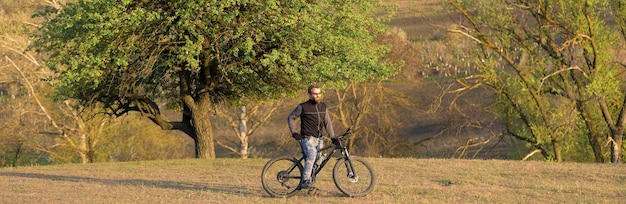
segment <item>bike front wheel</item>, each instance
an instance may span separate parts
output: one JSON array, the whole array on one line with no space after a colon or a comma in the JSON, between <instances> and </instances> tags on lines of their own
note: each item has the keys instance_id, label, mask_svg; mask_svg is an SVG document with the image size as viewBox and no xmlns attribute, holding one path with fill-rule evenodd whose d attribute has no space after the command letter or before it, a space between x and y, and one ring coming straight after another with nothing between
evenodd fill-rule
<instances>
[{"instance_id":1,"label":"bike front wheel","mask_svg":"<svg viewBox=\"0 0 626 204\"><path fill-rule=\"evenodd\" d=\"M273 158L267 162L262 171L261 179L262 185L265 191L272 196L277 197L289 197L294 195L299 190L299 186L301 181L301 174L303 167L298 161L298 160L290 156L278 156L280 157Z\"/></svg>"},{"instance_id":2,"label":"bike front wheel","mask_svg":"<svg viewBox=\"0 0 626 204\"><path fill-rule=\"evenodd\" d=\"M375 175L373 170L369 164L362 158L358 157L352 157L348 160L345 156L341 158L339 158L333 169L333 179L335 184L340 191L349 196L354 197L360 196L364 196L371 192L375 185Z\"/></svg>"}]
</instances>

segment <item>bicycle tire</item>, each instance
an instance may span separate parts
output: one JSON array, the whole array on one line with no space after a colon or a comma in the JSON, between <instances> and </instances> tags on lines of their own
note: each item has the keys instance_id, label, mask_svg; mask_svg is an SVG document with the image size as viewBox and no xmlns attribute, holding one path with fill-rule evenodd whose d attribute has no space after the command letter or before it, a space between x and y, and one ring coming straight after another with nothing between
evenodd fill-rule
<instances>
[{"instance_id":1,"label":"bicycle tire","mask_svg":"<svg viewBox=\"0 0 626 204\"><path fill-rule=\"evenodd\" d=\"M272 196L277 197L291 197L300 190L299 186L301 181L301 173L303 169L302 165L298 161L297 159L291 156L279 156L272 159L266 163L262 171L261 179L262 185L265 191Z\"/></svg>"},{"instance_id":2,"label":"bicycle tire","mask_svg":"<svg viewBox=\"0 0 626 204\"><path fill-rule=\"evenodd\" d=\"M355 175L350 175L348 170L347 165L349 165L348 160L344 157L340 157L337 161L333 168L333 180L337 188L343 193L351 197L355 197L364 196L370 193L373 189L375 185L375 174L373 170L369 164L362 158L358 157L352 157L350 158L352 165L354 169Z\"/></svg>"}]
</instances>

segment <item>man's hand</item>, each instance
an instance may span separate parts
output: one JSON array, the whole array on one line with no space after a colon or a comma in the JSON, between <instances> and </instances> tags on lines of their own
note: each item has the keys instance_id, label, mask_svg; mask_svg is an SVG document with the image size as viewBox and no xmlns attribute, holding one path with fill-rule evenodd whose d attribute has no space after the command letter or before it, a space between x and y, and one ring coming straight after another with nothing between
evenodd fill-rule
<instances>
[{"instance_id":1,"label":"man's hand","mask_svg":"<svg viewBox=\"0 0 626 204\"><path fill-rule=\"evenodd\" d=\"M297 133L292 133L292 137L296 140L302 140L303 138L301 134Z\"/></svg>"},{"instance_id":2,"label":"man's hand","mask_svg":"<svg viewBox=\"0 0 626 204\"><path fill-rule=\"evenodd\" d=\"M333 137L331 138L332 144L337 145L341 142L341 140L335 137Z\"/></svg>"}]
</instances>

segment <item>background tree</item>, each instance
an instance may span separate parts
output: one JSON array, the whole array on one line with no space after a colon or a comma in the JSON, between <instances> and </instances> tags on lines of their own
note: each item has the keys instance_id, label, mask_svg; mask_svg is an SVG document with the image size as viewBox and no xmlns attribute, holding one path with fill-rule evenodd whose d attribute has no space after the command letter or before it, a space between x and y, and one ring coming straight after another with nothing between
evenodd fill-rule
<instances>
[{"instance_id":1,"label":"background tree","mask_svg":"<svg viewBox=\"0 0 626 204\"><path fill-rule=\"evenodd\" d=\"M29 12L43 8L43 4L54 6L54 2L30 2L4 1L2 5L1 13L4 14L0 28L0 49L1 57L0 62L2 73L0 84L2 91L3 117L2 124L5 128L3 134L6 138L3 142L12 146L7 153L8 158L14 158L13 165L17 167L21 163L26 165L51 163L58 159L53 151L49 151L49 147L55 147L55 140L61 139L58 141L72 147L72 155L79 157L78 161L87 162L87 157L82 148L86 147L84 140L67 130L72 129L72 123L65 120L73 116L64 115L62 110L66 107L64 103L54 103L42 96L50 91L50 84L40 79L49 77L52 73L47 69L38 69L40 56L25 50L30 42L28 37L35 28L36 22L31 19Z\"/></svg>"},{"instance_id":2,"label":"background tree","mask_svg":"<svg viewBox=\"0 0 626 204\"><path fill-rule=\"evenodd\" d=\"M398 127L406 126L411 121L402 121L397 119L402 111L415 111L416 103L410 103L404 94L384 86L380 81L377 83L350 83L345 89L332 89L333 94L332 98L336 97L337 102L330 102L335 106L331 106L329 112L335 123L340 124L339 128L335 128L335 133L340 134L349 127L354 124L353 133L349 139L347 145L355 154L366 156L377 157L383 156L388 157L414 155L416 152L408 137L403 137Z\"/></svg>"},{"instance_id":3,"label":"background tree","mask_svg":"<svg viewBox=\"0 0 626 204\"><path fill-rule=\"evenodd\" d=\"M210 116L210 103L237 101L244 96L252 100L269 100L290 95L312 82L321 82L330 86L341 86L345 77L359 81L390 76L394 71L393 67L379 60L386 51L383 46L372 43L373 37L381 32L384 27L378 18L372 18L372 10L380 8L378 0L355 1L322 0L318 1L286 1L240 0L211 1L207 0L145 1L104 0L100 1L81 1L64 5L62 10L50 8L41 15L45 20L36 36L34 46L38 51L51 54L46 64L57 73L57 99L75 98L81 105L90 106L100 104L117 117L131 111L138 111L165 130L180 130L192 138L196 145L196 156L200 158L214 158L215 154ZM182 121L167 121L156 104L157 100L165 100L178 107L182 114Z\"/></svg>"},{"instance_id":4,"label":"background tree","mask_svg":"<svg viewBox=\"0 0 626 204\"><path fill-rule=\"evenodd\" d=\"M611 154L613 162L621 162L622 143L625 107L622 73L624 69L620 53L623 49L624 39L614 37L621 36L617 25L611 22L615 20L623 22L623 17L614 13L612 7L621 4L616 1L533 1L519 0L514 2L494 0L477 4L473 1L447 1L459 13L463 21L450 29L450 32L459 33L475 41L478 46L473 53L480 73L457 80L467 89L473 88L478 84L487 85L498 94L498 112L506 127L507 134L527 143L543 155L544 159L604 162L607 154ZM613 151L606 151L604 147L605 143L610 143Z\"/></svg>"},{"instance_id":5,"label":"background tree","mask_svg":"<svg viewBox=\"0 0 626 204\"><path fill-rule=\"evenodd\" d=\"M35 31L39 21L30 17L35 11L44 9L44 5L60 8L60 1L41 0L29 1L8 0L0 2L0 119L0 166L38 165L75 162L81 163L124 160L182 158L190 156L187 145L177 145L174 141L180 143L181 138L161 133L153 133L145 124L141 126L141 120L131 123L126 122L122 128L118 127L124 118L113 120L94 114L103 111L97 107L87 108L78 105L71 100L53 101L46 97L52 90L52 85L56 81L49 80L53 74L48 68L39 66L43 56L27 50L31 41L29 36ZM147 149L132 147L140 144ZM148 131L150 135L142 135ZM128 118L137 118L132 115ZM125 158L124 155L133 155Z\"/></svg>"},{"instance_id":6,"label":"background tree","mask_svg":"<svg viewBox=\"0 0 626 204\"><path fill-rule=\"evenodd\" d=\"M277 109L277 105L281 102L277 101L271 104L268 104L249 102L245 105L241 104L237 107L226 104L216 104L214 111L216 115L222 118L226 121L226 125L232 130L237 139L238 140L232 141L229 139L233 137L227 137L224 142L217 140L216 141L218 145L223 147L238 155L243 159L247 159L250 155L252 146L249 141L251 137L256 131L258 129L267 122ZM234 143L237 146L233 146Z\"/></svg>"}]
</instances>

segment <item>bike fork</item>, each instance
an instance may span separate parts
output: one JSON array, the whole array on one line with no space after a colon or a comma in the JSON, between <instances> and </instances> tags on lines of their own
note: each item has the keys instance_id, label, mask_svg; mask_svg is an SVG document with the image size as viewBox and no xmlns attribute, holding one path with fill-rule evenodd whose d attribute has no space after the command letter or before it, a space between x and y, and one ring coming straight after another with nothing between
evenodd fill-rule
<instances>
[{"instance_id":1,"label":"bike fork","mask_svg":"<svg viewBox=\"0 0 626 204\"><path fill-rule=\"evenodd\" d=\"M348 177L350 181L354 183L358 181L358 175L355 173L352 161L347 151L343 153L347 156L344 158L346 159L345 163L344 163L348 173L347 174L346 176Z\"/></svg>"}]
</instances>

